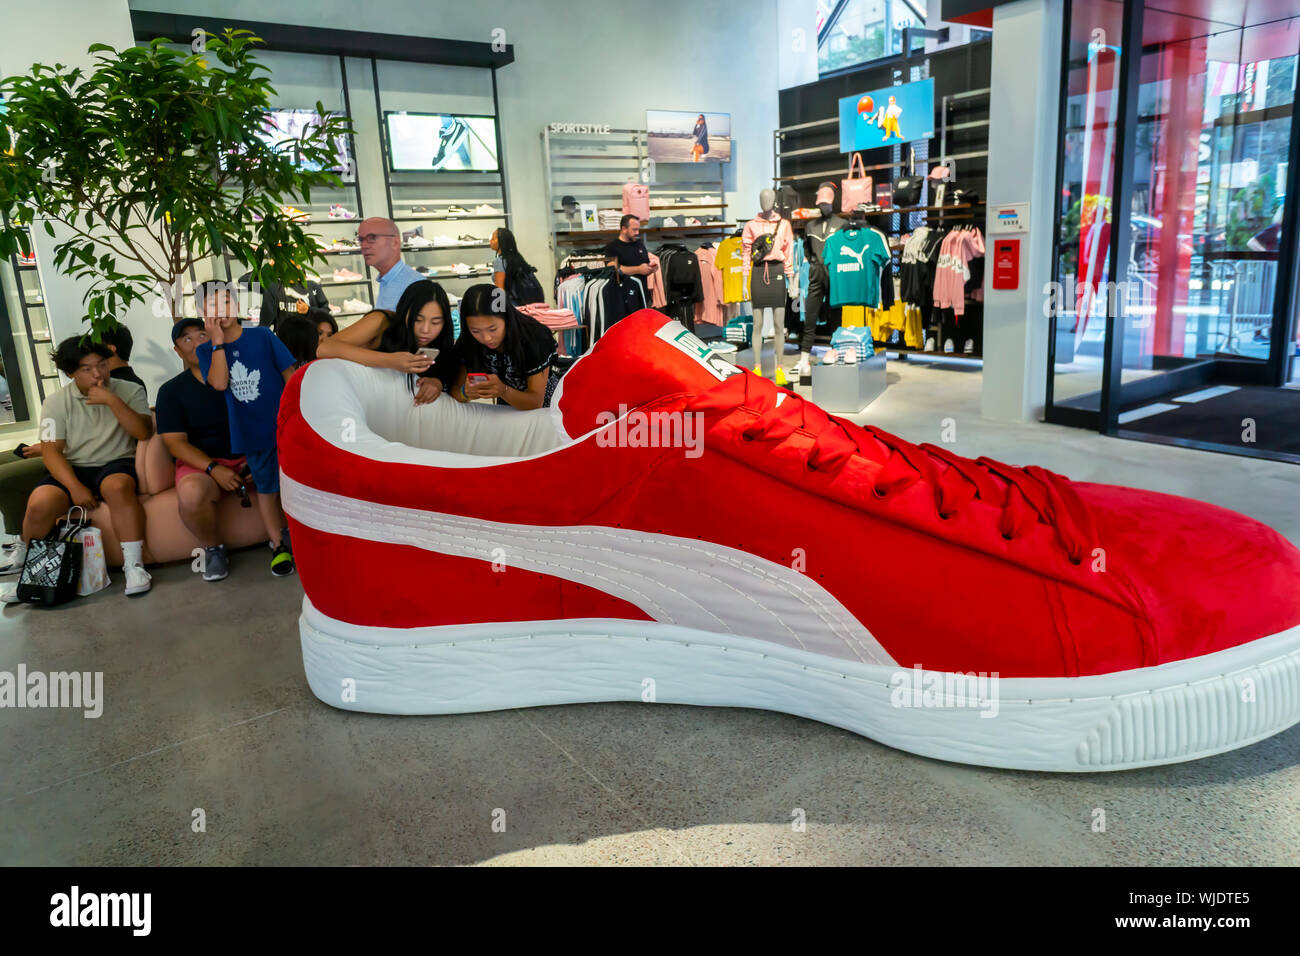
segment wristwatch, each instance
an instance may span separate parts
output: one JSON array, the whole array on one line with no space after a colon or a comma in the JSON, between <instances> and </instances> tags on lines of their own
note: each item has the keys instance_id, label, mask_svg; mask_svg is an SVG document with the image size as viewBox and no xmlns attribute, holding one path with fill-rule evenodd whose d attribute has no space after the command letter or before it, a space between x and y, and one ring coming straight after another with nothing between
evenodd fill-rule
<instances>
[{"instance_id":1,"label":"wristwatch","mask_svg":"<svg viewBox=\"0 0 1300 956\"><path fill-rule=\"evenodd\" d=\"M213 459L205 469L205 474L211 475L212 470L220 463L214 459Z\"/></svg>"},{"instance_id":2,"label":"wristwatch","mask_svg":"<svg viewBox=\"0 0 1300 956\"><path fill-rule=\"evenodd\" d=\"M223 344L216 344L211 347L213 352L220 350L224 350L226 344L222 343Z\"/></svg>"}]
</instances>

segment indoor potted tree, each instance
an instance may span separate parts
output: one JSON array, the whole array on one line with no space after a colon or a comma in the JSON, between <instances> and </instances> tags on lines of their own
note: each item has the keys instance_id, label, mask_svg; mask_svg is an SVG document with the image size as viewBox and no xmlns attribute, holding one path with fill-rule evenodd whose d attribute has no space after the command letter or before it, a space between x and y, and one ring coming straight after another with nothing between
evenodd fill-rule
<instances>
[{"instance_id":1,"label":"indoor potted tree","mask_svg":"<svg viewBox=\"0 0 1300 956\"><path fill-rule=\"evenodd\" d=\"M155 294L153 312L169 322L183 314L182 279L193 264L228 251L262 284L302 282L304 265L321 255L313 240L280 210L289 202L308 203L313 188L342 185L339 176L328 170L340 162L336 141L351 132L345 119L316 106L321 122L305 129L300 138L277 144L260 137L274 89L251 48L262 41L245 30L228 30L220 35L197 34L188 52L177 51L166 39L118 51L100 43L88 48L97 58L92 71L34 64L29 74L0 79L9 149L0 156L0 255L30 251L27 227L36 222L54 237L57 222L71 235L56 246L54 267L86 280L85 311L94 337L115 324L118 312Z\"/></svg>"}]
</instances>

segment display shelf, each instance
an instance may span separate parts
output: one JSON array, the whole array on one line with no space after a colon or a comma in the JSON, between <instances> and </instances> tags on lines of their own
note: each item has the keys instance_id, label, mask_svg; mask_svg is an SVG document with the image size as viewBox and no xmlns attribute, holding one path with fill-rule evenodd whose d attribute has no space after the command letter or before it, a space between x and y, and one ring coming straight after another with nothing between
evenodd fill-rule
<instances>
[{"instance_id":1,"label":"display shelf","mask_svg":"<svg viewBox=\"0 0 1300 956\"><path fill-rule=\"evenodd\" d=\"M510 218L509 213L500 213L493 215L488 214L446 215L436 216L413 213L408 215L392 217L394 222L419 222L442 221L485 220L501 220Z\"/></svg>"},{"instance_id":2,"label":"display shelf","mask_svg":"<svg viewBox=\"0 0 1300 956\"><path fill-rule=\"evenodd\" d=\"M643 236L681 236L702 232L715 235L720 231L734 232L741 224L730 223L705 223L697 226L651 227L642 227L639 233ZM590 238L615 237L620 234L620 230L593 230L558 233L555 238L555 242L583 242Z\"/></svg>"},{"instance_id":3,"label":"display shelf","mask_svg":"<svg viewBox=\"0 0 1300 956\"><path fill-rule=\"evenodd\" d=\"M500 109L495 66L486 67L491 83L491 110L496 142L497 170L486 172L465 171L434 173L431 178L418 174L390 169L388 159L392 154L388 141L389 132L385 118L378 62L372 58L371 67L376 114L379 118L378 131L388 217L395 222L443 222L473 219L508 221L510 216L508 191L506 187L506 166L500 120ZM447 214L446 205L458 205L470 210L485 204L498 210L492 214L463 213ZM411 208L416 205L426 207L427 212L417 213ZM409 195L412 190L423 190L423 194Z\"/></svg>"},{"instance_id":4,"label":"display shelf","mask_svg":"<svg viewBox=\"0 0 1300 956\"><path fill-rule=\"evenodd\" d=\"M648 155L648 133L639 129L612 129L605 133L554 133L547 125L541 133L541 149L550 196L550 246L557 266L574 245L618 236L618 229L582 230L576 217L570 218L559 199L570 195L581 204L595 205L601 211L615 209L622 215L622 187L629 182L641 182ZM651 227L643 225L641 232L645 238L721 238L736 227L727 222L725 166L714 162L705 168L692 164L659 164L654 167L655 181L648 183L650 194L649 209L656 219L694 210L718 210L720 221L688 226ZM716 172L716 178L700 179L701 174ZM666 200L685 198L688 202L677 203Z\"/></svg>"},{"instance_id":5,"label":"display shelf","mask_svg":"<svg viewBox=\"0 0 1300 956\"><path fill-rule=\"evenodd\" d=\"M490 248L490 242L486 241L481 242L446 244L438 244L427 246L416 247L403 244L401 248L405 252L427 252L450 251L459 249L482 248Z\"/></svg>"},{"instance_id":6,"label":"display shelf","mask_svg":"<svg viewBox=\"0 0 1300 956\"><path fill-rule=\"evenodd\" d=\"M28 420L53 389L46 384L59 382L59 373L50 365L49 350L37 346L51 344L52 336L41 273L36 260L25 260L16 251L11 257L22 324L0 347L0 363L4 366L11 393L15 421ZM14 347L14 338L26 338L26 360L30 362L30 379L25 377L18 351ZM36 396L30 395L29 381L35 385ZM30 227L25 227L29 237L29 248L32 248Z\"/></svg>"}]
</instances>

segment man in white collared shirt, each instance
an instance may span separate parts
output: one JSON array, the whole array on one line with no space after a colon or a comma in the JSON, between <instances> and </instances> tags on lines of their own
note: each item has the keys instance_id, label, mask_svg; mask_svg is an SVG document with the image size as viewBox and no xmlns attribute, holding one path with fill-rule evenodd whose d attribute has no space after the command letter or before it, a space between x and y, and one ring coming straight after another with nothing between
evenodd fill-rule
<instances>
[{"instance_id":1,"label":"man in white collared shirt","mask_svg":"<svg viewBox=\"0 0 1300 956\"><path fill-rule=\"evenodd\" d=\"M379 272L379 292L375 302L375 308L394 310L408 285L425 278L404 262L401 255L401 235L395 223L388 218L372 217L363 221L358 230L358 238L365 263Z\"/></svg>"}]
</instances>

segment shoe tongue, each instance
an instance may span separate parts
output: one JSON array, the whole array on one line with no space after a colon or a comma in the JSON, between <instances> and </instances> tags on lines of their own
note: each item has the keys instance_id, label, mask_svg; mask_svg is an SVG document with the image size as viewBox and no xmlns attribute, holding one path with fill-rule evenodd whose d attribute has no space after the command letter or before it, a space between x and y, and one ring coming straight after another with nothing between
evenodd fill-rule
<instances>
[{"instance_id":1,"label":"shoe tongue","mask_svg":"<svg viewBox=\"0 0 1300 956\"><path fill-rule=\"evenodd\" d=\"M570 441L580 437L630 410L666 395L683 392L694 394L715 386L730 375L743 373L682 325L655 310L643 309L617 322L564 375L551 405L559 417L557 425Z\"/></svg>"}]
</instances>

